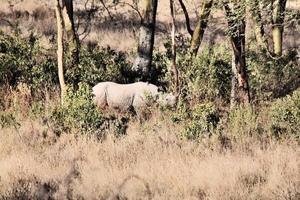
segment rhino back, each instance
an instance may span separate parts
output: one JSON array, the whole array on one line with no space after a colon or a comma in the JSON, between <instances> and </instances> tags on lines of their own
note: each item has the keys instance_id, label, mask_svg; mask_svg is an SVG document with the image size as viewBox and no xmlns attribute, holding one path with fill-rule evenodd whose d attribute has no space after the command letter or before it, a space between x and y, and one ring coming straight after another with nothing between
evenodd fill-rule
<instances>
[{"instance_id":1,"label":"rhino back","mask_svg":"<svg viewBox=\"0 0 300 200\"><path fill-rule=\"evenodd\" d=\"M152 103L152 100L155 100L158 93L158 87L152 84L141 82L137 82L139 83L135 83L135 90L134 97L133 106L135 109L146 106Z\"/></svg>"},{"instance_id":2,"label":"rhino back","mask_svg":"<svg viewBox=\"0 0 300 200\"><path fill-rule=\"evenodd\" d=\"M132 105L133 100L134 96L134 91L131 87L127 87L127 85L117 84L111 84L107 89L107 102L109 107L114 109L118 109L124 111L129 109Z\"/></svg>"}]
</instances>

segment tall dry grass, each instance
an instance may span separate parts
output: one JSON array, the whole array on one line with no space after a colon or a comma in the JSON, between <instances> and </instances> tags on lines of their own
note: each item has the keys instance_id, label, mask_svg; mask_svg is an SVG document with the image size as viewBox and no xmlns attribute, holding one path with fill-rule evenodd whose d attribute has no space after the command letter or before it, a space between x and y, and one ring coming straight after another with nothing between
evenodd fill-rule
<instances>
[{"instance_id":1,"label":"tall dry grass","mask_svg":"<svg viewBox=\"0 0 300 200\"><path fill-rule=\"evenodd\" d=\"M11 128L0 129L0 199L140 199L295 199L300 199L300 150L298 144L288 140L278 142L270 140L266 146L256 139L245 136L243 142L232 142L229 148L225 148L216 136L198 143L178 138L179 127L171 123L166 118L163 122L156 115L143 125L135 123L130 124L127 136L117 138L110 134L104 141L98 141L90 137L64 134L59 137L52 132L50 127L43 125L37 120L24 120L19 130Z\"/></svg>"}]
</instances>

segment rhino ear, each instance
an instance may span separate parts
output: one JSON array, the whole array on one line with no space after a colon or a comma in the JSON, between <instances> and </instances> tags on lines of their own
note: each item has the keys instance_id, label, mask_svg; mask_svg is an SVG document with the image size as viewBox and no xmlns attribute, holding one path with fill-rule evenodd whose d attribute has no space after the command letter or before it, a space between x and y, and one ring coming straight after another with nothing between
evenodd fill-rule
<instances>
[{"instance_id":1,"label":"rhino ear","mask_svg":"<svg viewBox=\"0 0 300 200\"><path fill-rule=\"evenodd\" d=\"M164 88L162 86L158 86L158 92L164 92Z\"/></svg>"}]
</instances>

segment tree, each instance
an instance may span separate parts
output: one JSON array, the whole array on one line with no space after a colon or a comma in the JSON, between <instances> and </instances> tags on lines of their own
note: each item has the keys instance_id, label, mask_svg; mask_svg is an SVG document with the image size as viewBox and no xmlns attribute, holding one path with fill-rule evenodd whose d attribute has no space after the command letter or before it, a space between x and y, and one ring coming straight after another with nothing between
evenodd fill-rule
<instances>
[{"instance_id":1,"label":"tree","mask_svg":"<svg viewBox=\"0 0 300 200\"><path fill-rule=\"evenodd\" d=\"M211 9L213 4L213 0L205 0L203 3L202 7L199 14L200 14L199 19L196 26L192 36L191 43L191 48L190 48L193 55L196 55L198 51L200 46L203 39L204 33L206 29L209 15L210 15Z\"/></svg>"},{"instance_id":2,"label":"tree","mask_svg":"<svg viewBox=\"0 0 300 200\"><path fill-rule=\"evenodd\" d=\"M274 54L277 56L281 56L282 54L282 44L284 27L283 23L284 23L285 12L286 4L287 0L273 0L271 1L272 13L272 32L273 38Z\"/></svg>"},{"instance_id":3,"label":"tree","mask_svg":"<svg viewBox=\"0 0 300 200\"><path fill-rule=\"evenodd\" d=\"M250 12L254 20L255 26L255 33L256 39L258 44L261 49L267 51L268 55L272 57L272 58L279 57L282 55L282 45L283 39L284 23L286 4L287 0L269 0L271 1L248 0L250 9ZM269 45L265 35L264 26L262 19L262 15L260 5L260 3L263 3L264 7L268 8L267 9L267 15L271 16L272 31L273 51L270 51Z\"/></svg>"},{"instance_id":4,"label":"tree","mask_svg":"<svg viewBox=\"0 0 300 200\"><path fill-rule=\"evenodd\" d=\"M137 72L144 79L146 78L150 69L152 61L153 49L154 44L155 28L157 5L158 0L143 0L143 7L141 23L139 39L138 46L138 54L136 58L133 66L133 70Z\"/></svg>"},{"instance_id":5,"label":"tree","mask_svg":"<svg viewBox=\"0 0 300 200\"><path fill-rule=\"evenodd\" d=\"M76 34L74 23L73 10L73 0L62 0L62 7L61 5L63 19L64 23L64 27L66 32L67 43L68 51L68 57L69 57L71 61L70 66L74 66L78 64L79 62L79 40Z\"/></svg>"},{"instance_id":6,"label":"tree","mask_svg":"<svg viewBox=\"0 0 300 200\"><path fill-rule=\"evenodd\" d=\"M207 26L208 20L208 18L210 14L213 3L213 0L205 0L202 5L201 10L200 8L199 15L200 15L196 26L194 31L190 26L190 22L188 13L186 8L183 2L183 0L179 0L180 5L183 10L185 16L187 29L191 36L192 37L191 42L190 50L192 54L192 55L196 55L202 42L205 31Z\"/></svg>"},{"instance_id":7,"label":"tree","mask_svg":"<svg viewBox=\"0 0 300 200\"><path fill-rule=\"evenodd\" d=\"M228 2L224 2L224 7L226 14L229 29L228 33L230 38L230 42L233 50L232 61L232 78L231 101L231 107L233 107L237 104L241 104L246 105L250 103L250 93L247 72L246 66L245 51L245 30L246 26L245 19L245 13L246 9L244 3L233 3L231 7L230 7Z\"/></svg>"},{"instance_id":8,"label":"tree","mask_svg":"<svg viewBox=\"0 0 300 200\"><path fill-rule=\"evenodd\" d=\"M79 62L79 40L76 34L74 25L73 12L73 0L55 0L55 8L57 24L57 54L58 72L61 91L61 102L63 105L65 92L66 89L64 77L64 69L66 62L64 51L64 46L65 48L64 41L65 34L66 32L67 43L66 41L68 52L67 56L71 61L70 66L76 66Z\"/></svg>"},{"instance_id":9,"label":"tree","mask_svg":"<svg viewBox=\"0 0 300 200\"><path fill-rule=\"evenodd\" d=\"M65 103L64 102L64 97L66 88L65 84L64 75L64 70L63 72L64 66L64 43L63 45L64 30L63 32L64 23L61 10L62 10L61 7L59 0L55 0L55 8L57 24L57 46L58 44L57 53L58 71L59 80L61 92L61 104Z\"/></svg>"},{"instance_id":10,"label":"tree","mask_svg":"<svg viewBox=\"0 0 300 200\"><path fill-rule=\"evenodd\" d=\"M171 34L172 42L172 68L174 80L173 83L173 92L176 97L177 98L178 98L179 88L179 79L178 70L176 64L176 44L175 37L176 29L175 12L174 13L175 8L174 4L174 0L170 0L170 9L172 20L172 30Z\"/></svg>"},{"instance_id":11,"label":"tree","mask_svg":"<svg viewBox=\"0 0 300 200\"><path fill-rule=\"evenodd\" d=\"M255 27L254 32L255 30L255 35L257 43L261 50L268 51L269 51L267 40L265 34L263 21L262 23L262 15L260 7L261 0L248 0L249 8L250 13L254 21Z\"/></svg>"}]
</instances>

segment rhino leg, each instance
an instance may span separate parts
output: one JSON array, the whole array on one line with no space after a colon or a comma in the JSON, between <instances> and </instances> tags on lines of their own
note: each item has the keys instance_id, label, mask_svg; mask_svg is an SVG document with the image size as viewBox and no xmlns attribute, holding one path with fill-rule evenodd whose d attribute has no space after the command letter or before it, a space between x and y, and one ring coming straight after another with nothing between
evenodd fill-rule
<instances>
[{"instance_id":1,"label":"rhino leg","mask_svg":"<svg viewBox=\"0 0 300 200\"><path fill-rule=\"evenodd\" d=\"M108 105L107 100L107 96L105 91L104 93L98 94L95 98L95 102L97 105L98 106L103 109L106 109Z\"/></svg>"}]
</instances>

